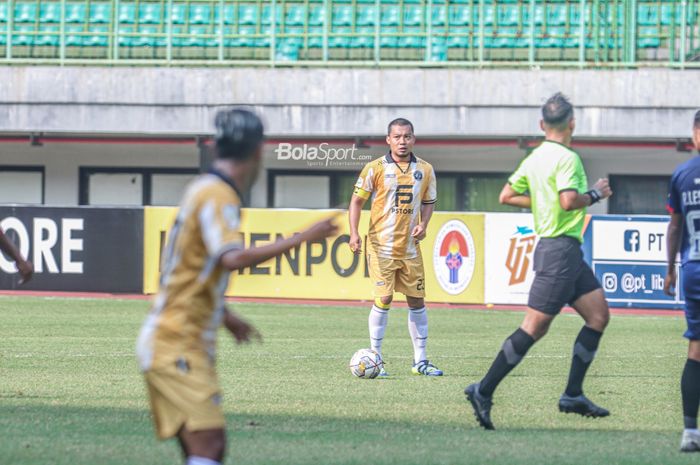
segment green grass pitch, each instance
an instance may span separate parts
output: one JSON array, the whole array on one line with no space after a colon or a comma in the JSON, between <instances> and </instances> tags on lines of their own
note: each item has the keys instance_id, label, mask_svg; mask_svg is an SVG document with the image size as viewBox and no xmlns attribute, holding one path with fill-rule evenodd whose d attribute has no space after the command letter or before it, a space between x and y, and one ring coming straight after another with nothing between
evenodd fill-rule
<instances>
[{"instance_id":1,"label":"green grass pitch","mask_svg":"<svg viewBox=\"0 0 700 465\"><path fill-rule=\"evenodd\" d=\"M687 345L681 337L685 322L678 317L614 316L584 387L590 397L612 411L610 418L594 420L558 413L557 400L567 379L572 343L582 323L576 315L562 315L556 320L548 336L531 350L528 356L496 392L493 416L497 432L479 430L462 393L463 388L483 375L504 338L518 326L522 313L431 309L429 355L447 375L438 379L411 376L411 346L407 333L405 308L392 309L384 349L390 379L364 380L353 378L346 366L353 352L368 345L366 325L368 308L254 304L233 305L263 332L263 345L236 346L224 332L219 339L219 370L229 431L228 464L558 464L698 464L700 456L678 453L681 428L679 380ZM0 465L171 464L182 461L176 443L156 441L148 413L144 386L133 354L136 334L149 305L144 301L11 297L0 297Z\"/></svg>"}]
</instances>

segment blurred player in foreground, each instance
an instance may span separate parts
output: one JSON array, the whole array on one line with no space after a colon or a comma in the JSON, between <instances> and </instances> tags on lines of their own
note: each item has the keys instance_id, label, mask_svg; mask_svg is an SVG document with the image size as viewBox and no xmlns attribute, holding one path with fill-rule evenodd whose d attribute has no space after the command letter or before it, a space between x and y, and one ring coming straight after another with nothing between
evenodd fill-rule
<instances>
[{"instance_id":1,"label":"blurred player in foreground","mask_svg":"<svg viewBox=\"0 0 700 465\"><path fill-rule=\"evenodd\" d=\"M684 420L684 430L681 442L681 452L700 452L700 433L697 422L698 410L700 403L700 155L695 157L677 167L671 178L667 207L671 215L667 233L667 274L664 284L664 291L669 295L674 296L677 279L676 270L676 257L680 249L683 272L683 280L682 284L685 296L685 313L687 324L687 330L684 335L689 340L688 355L681 379L681 389ZM695 148L700 153L700 110L695 114L692 140Z\"/></svg>"},{"instance_id":2,"label":"blurred player in foreground","mask_svg":"<svg viewBox=\"0 0 700 465\"><path fill-rule=\"evenodd\" d=\"M362 252L362 241L358 229L362 206L371 195L371 207L367 256L370 278L374 287L375 302L369 315L369 328L371 348L381 354L382 344L388 318L388 313L395 290L404 294L409 307L408 326L414 349L414 361L412 372L417 375L440 376L444 373L427 360L426 345L428 334L428 319L424 301L425 293L425 277L419 241L423 240L437 199L435 174L431 165L415 156L412 151L415 141L413 126L409 120L398 118L389 123L386 140L391 150L384 156L369 163L364 167L356 184L349 208L350 248L356 255ZM380 376L388 376L383 367Z\"/></svg>"},{"instance_id":3,"label":"blurred player in foreground","mask_svg":"<svg viewBox=\"0 0 700 465\"><path fill-rule=\"evenodd\" d=\"M263 262L307 241L321 240L336 233L337 227L329 220L321 221L301 233L265 246L245 249L240 227L240 212L242 195L255 181L262 163L263 124L254 113L240 108L217 113L215 144L216 157L211 171L197 178L187 187L164 253L159 292L150 313L142 326L137 345L137 353L145 378L158 437L162 439L178 437L187 465L217 465L223 461L226 442L220 390L215 369L215 351L217 330L222 323L239 344L260 337L254 328L225 307L224 296L231 270L242 269Z\"/></svg>"},{"instance_id":4,"label":"blurred player in foreground","mask_svg":"<svg viewBox=\"0 0 700 465\"><path fill-rule=\"evenodd\" d=\"M33 274L33 267L32 263L24 259L20 252L4 233L0 228L0 251L4 252L9 257L15 262L20 276L19 284L23 284L30 280Z\"/></svg>"},{"instance_id":5,"label":"blurred player in foreground","mask_svg":"<svg viewBox=\"0 0 700 465\"><path fill-rule=\"evenodd\" d=\"M490 416L492 397L497 386L524 357L531 346L546 334L551 323L565 304L569 304L581 315L585 322L575 341L568 385L559 400L559 410L567 413L571 412L590 417L603 417L610 414L607 410L596 405L583 395L582 384L587 370L594 359L600 340L609 320L609 309L601 286L591 269L584 260L581 245L587 207L613 194L606 179L601 179L588 191L586 174L579 155L570 148L575 125L573 105L559 92L547 100L542 109L541 127L545 133L545 141L526 158L512 175L500 194L501 203L532 210L536 231L540 239L535 251L534 262L535 279L530 290L527 311L522 325L505 340L501 349L486 375L480 382L468 386L465 391L479 423L486 429L494 429Z\"/></svg>"}]
</instances>

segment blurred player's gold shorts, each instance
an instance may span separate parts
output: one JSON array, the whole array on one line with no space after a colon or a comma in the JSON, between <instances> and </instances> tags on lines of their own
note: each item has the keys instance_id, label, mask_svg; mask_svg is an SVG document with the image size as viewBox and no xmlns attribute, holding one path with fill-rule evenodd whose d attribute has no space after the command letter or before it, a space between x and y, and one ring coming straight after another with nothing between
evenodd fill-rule
<instances>
[{"instance_id":1,"label":"blurred player's gold shorts","mask_svg":"<svg viewBox=\"0 0 700 465\"><path fill-rule=\"evenodd\" d=\"M206 363L192 363L182 359L162 368L149 370L144 374L148 390L152 412L158 437L164 439L175 436L184 425L190 431L194 431L225 428L225 421L221 407L221 397L215 369Z\"/></svg>"},{"instance_id":2,"label":"blurred player's gold shorts","mask_svg":"<svg viewBox=\"0 0 700 465\"><path fill-rule=\"evenodd\" d=\"M410 297L422 298L425 297L425 283L423 261L421 255L411 259L403 259L401 260L378 257L376 254L368 252L367 257L369 274L372 281L374 298L381 297L392 296L395 291Z\"/></svg>"}]
</instances>

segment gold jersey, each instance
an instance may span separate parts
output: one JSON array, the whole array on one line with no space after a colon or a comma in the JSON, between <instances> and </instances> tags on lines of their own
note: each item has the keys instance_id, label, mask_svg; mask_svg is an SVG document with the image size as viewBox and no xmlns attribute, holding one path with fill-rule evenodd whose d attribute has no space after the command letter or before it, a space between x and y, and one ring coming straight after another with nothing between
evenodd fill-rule
<instances>
[{"instance_id":1,"label":"gold jersey","mask_svg":"<svg viewBox=\"0 0 700 465\"><path fill-rule=\"evenodd\" d=\"M420 255L420 250L410 231L419 223L421 205L435 203L437 199L436 180L433 168L429 163L411 154L409 163L405 166L396 163L390 153L385 156L368 163L362 171L355 185L354 194L366 199L371 198L371 204L368 248L380 257L395 259L411 259Z\"/></svg>"},{"instance_id":2,"label":"gold jersey","mask_svg":"<svg viewBox=\"0 0 700 465\"><path fill-rule=\"evenodd\" d=\"M137 346L137 351L141 367L144 371L162 367L175 361L188 360L208 361L213 364L215 357L216 335L224 314L224 293L231 273L220 265L220 258L225 252L243 247L243 239L240 229L240 214L241 198L232 182L222 174L214 171L194 179L186 189L176 221L170 233L167 246L163 256L159 289L152 309L142 327Z\"/></svg>"}]
</instances>

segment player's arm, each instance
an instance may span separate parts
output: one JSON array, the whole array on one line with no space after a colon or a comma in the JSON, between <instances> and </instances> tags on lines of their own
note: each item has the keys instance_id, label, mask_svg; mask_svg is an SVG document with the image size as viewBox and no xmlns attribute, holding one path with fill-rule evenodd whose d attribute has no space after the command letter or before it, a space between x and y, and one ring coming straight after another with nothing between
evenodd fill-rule
<instances>
[{"instance_id":1,"label":"player's arm","mask_svg":"<svg viewBox=\"0 0 700 465\"><path fill-rule=\"evenodd\" d=\"M421 204L420 211L420 223L415 226L411 234L417 241L423 240L426 236L428 224L434 211L435 203L425 203Z\"/></svg>"},{"instance_id":2,"label":"player's arm","mask_svg":"<svg viewBox=\"0 0 700 465\"><path fill-rule=\"evenodd\" d=\"M250 342L251 339L257 339L258 341L262 341L262 337L256 328L241 318L234 312L226 307L224 315L223 323L226 328L232 335L238 344Z\"/></svg>"},{"instance_id":3,"label":"player's arm","mask_svg":"<svg viewBox=\"0 0 700 465\"><path fill-rule=\"evenodd\" d=\"M281 240L263 246L244 249L235 249L228 251L221 255L220 261L223 267L230 270L236 270L248 267L264 262L281 254L305 242L317 241L324 239L337 233L338 229L331 218L319 222L302 232Z\"/></svg>"},{"instance_id":4,"label":"player's arm","mask_svg":"<svg viewBox=\"0 0 700 465\"><path fill-rule=\"evenodd\" d=\"M31 279L33 272L33 265L22 257L20 252L0 229L0 250L10 257L14 260L20 274L20 284L23 284Z\"/></svg>"},{"instance_id":5,"label":"player's arm","mask_svg":"<svg viewBox=\"0 0 700 465\"><path fill-rule=\"evenodd\" d=\"M499 196L499 202L503 204L521 208L527 209L531 208L531 200L530 196L524 193L520 193L515 190L508 181L503 188Z\"/></svg>"},{"instance_id":6,"label":"player's arm","mask_svg":"<svg viewBox=\"0 0 700 465\"><path fill-rule=\"evenodd\" d=\"M367 199L367 197L363 195L365 191L354 193L351 198L348 209L348 214L350 233L349 247L356 254L360 254L362 250L362 240L359 231L359 223L363 207ZM361 189L356 188L356 191L361 191Z\"/></svg>"},{"instance_id":7,"label":"player's arm","mask_svg":"<svg viewBox=\"0 0 700 465\"><path fill-rule=\"evenodd\" d=\"M677 278L676 273L675 261L680 247L680 241L683 229L683 216L678 213L672 213L667 229L667 274L664 283L664 292L670 296L674 296Z\"/></svg>"}]
</instances>

